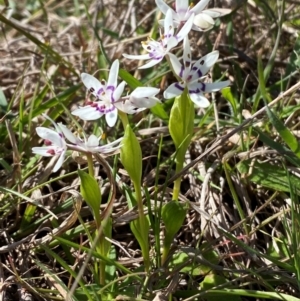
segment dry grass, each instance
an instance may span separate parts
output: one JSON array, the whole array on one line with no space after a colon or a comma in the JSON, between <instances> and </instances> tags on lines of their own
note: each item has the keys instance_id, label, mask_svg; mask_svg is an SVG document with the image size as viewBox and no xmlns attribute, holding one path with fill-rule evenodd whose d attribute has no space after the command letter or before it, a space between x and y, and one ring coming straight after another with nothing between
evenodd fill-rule
<instances>
[{"instance_id":1,"label":"dry grass","mask_svg":"<svg viewBox=\"0 0 300 301\"><path fill-rule=\"evenodd\" d=\"M86 167L75 156L69 158L63 169L53 176L50 162L44 158L32 158L31 147L41 144L34 129L43 122L42 112L73 126L68 112L84 102L86 90L80 85L79 74L84 71L90 73L107 71L106 57L109 61L120 58L122 67L144 83L150 83L164 89L174 80L164 65L151 72L137 70L139 62L122 59L122 53L140 54L140 42L150 34L156 18L155 1L86 1L85 5L76 1L60 1L38 1L10 2L10 8L1 5L2 16L0 42L0 77L1 87L9 107L0 106L0 185L3 189L0 195L0 300L63 300L75 278L51 252L64 259L72 271L77 271L83 265L86 253L59 243L50 234L56 228L64 239L73 240L81 246L87 246L87 238L83 229L76 234L72 232L84 225L92 231L95 227L91 213L87 205L74 196L79 189L77 169ZM249 0L237 8L211 31L192 35L193 59L199 57L214 49L220 50L220 60L212 75L218 79L223 72L232 82L232 90L239 106L236 115L221 94L216 94L217 119L211 110L202 121L203 111L199 110L198 124L186 161L192 168L185 170L180 200L190 204L185 223L175 239L172 251L184 250L189 258L179 267L173 263L160 269L156 266L154 245L157 233L152 229L150 240L152 248L153 267L144 291L140 292L142 284L137 281L125 283L122 288L132 288L132 297L150 300L159 292L166 296L171 293L185 301L190 295L183 292L203 289L203 279L208 275L223 275L229 281L222 286L272 292L280 290L288 295L300 297L298 270L294 252L298 247L293 240L295 234L287 233L287 229L298 229L291 212L298 215L290 201L297 199L298 192L269 184L251 177L251 168L245 172L238 168L238 163L252 161L247 166L265 169L255 163L267 162L279 169L287 168L298 182L298 167L290 163L282 153L272 148L249 125L230 137L216 149L199 158L207 149L263 106L263 101L253 104L258 85L257 61L260 54L266 67L272 53L278 31L278 9L275 1L262 1L258 3ZM155 186L167 183L164 191L157 195L158 204L171 200L172 177L175 173L171 158L175 150L167 129L167 123L154 115L142 113L132 117L131 122L137 126L143 152L143 183L150 193L148 208L154 210ZM117 249L116 260L130 270L137 272L143 261L139 246L130 230L129 222L136 218L136 210L128 210L123 183L130 185L130 180L120 163L111 157L107 161L117 172L117 195L113 209L113 243ZM299 5L296 1L286 1L283 26L271 73L266 84L271 98L275 98L299 81L298 66L292 66L290 61L297 38ZM284 97L275 107L275 112L295 135L299 137L299 89ZM276 142L283 144L282 140L265 115L259 115L254 125ZM96 161L95 168L98 180L102 183L103 203L104 209L111 189L105 170ZM85 131L94 130L109 137L122 137L122 127L104 130L104 122L99 122L100 129L92 123L82 125ZM85 270L82 280L86 283L96 284L92 266ZM30 203L24 196L39 203L40 207L32 211L33 217L24 218ZM159 140L163 136L161 158L158 165ZM195 266L197 271L181 271L184 266ZM214 300L213 298L199 296L197 300ZM223 7L234 5L229 1L223 1ZM53 212L59 219L51 218L47 211ZM126 274L118 270L116 276L120 277ZM277 175L272 168L268 176ZM77 218L76 209L80 211L81 220ZM254 300L252 296L237 300ZM287 81L281 80L294 72ZM256 300L265 300L259 295ZM94 291L101 289L96 285Z\"/></svg>"}]
</instances>

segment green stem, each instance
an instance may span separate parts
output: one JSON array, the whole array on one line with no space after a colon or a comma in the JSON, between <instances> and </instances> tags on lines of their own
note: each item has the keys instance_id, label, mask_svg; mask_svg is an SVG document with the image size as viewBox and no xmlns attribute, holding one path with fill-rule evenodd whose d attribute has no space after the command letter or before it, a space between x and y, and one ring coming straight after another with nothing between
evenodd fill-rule
<instances>
[{"instance_id":1,"label":"green stem","mask_svg":"<svg viewBox=\"0 0 300 301\"><path fill-rule=\"evenodd\" d=\"M100 283L103 287L105 285L106 275L105 271L106 263L104 261L100 260L99 268L100 272ZM101 253L103 253L100 255L107 256L107 254L104 254L104 253L101 247L104 243L105 245L105 238L103 234L101 234L101 236L99 240L99 245L101 249Z\"/></svg>"},{"instance_id":2,"label":"green stem","mask_svg":"<svg viewBox=\"0 0 300 301\"><path fill-rule=\"evenodd\" d=\"M91 153L86 153L88 165L89 175L93 177L94 177L94 169L93 162L93 158Z\"/></svg>"},{"instance_id":3,"label":"green stem","mask_svg":"<svg viewBox=\"0 0 300 301\"><path fill-rule=\"evenodd\" d=\"M172 199L176 201L178 201L180 191L182 176L179 176L174 182L173 191L173 195ZM176 174L180 172L183 168L184 162L184 157L182 158L180 158L179 154L177 154L176 163Z\"/></svg>"},{"instance_id":4,"label":"green stem","mask_svg":"<svg viewBox=\"0 0 300 301\"><path fill-rule=\"evenodd\" d=\"M135 190L137 205L138 207L139 221L141 229L147 229L147 224L146 226L147 221L146 217L144 213L144 208L142 198L141 188L140 183L133 182ZM145 270L148 274L150 267L150 261L149 250L148 237L143 237L145 244L141 245L142 252L144 260ZM143 231L140 232L143 233Z\"/></svg>"},{"instance_id":5,"label":"green stem","mask_svg":"<svg viewBox=\"0 0 300 301\"><path fill-rule=\"evenodd\" d=\"M127 114L121 111L118 111L119 119L120 117L124 130L125 130L127 125L129 124L128 118Z\"/></svg>"}]
</instances>

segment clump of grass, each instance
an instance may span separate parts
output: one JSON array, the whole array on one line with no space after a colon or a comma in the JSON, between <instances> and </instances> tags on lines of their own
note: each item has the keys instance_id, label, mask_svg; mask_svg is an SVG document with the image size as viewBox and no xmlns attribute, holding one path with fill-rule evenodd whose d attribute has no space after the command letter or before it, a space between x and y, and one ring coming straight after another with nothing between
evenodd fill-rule
<instances>
[{"instance_id":1,"label":"clump of grass","mask_svg":"<svg viewBox=\"0 0 300 301\"><path fill-rule=\"evenodd\" d=\"M50 127L52 123L42 117L43 112L57 122L62 122L79 133L88 132L102 137L104 141L110 141L129 133L120 120L114 128L108 128L103 118L95 122L81 123L70 113L86 101L86 93L79 76L81 72L95 73L98 69L102 78L107 78L109 64L116 59L122 60L119 76L128 82L128 91L142 85L161 88L160 100L166 87L175 81L166 63L147 70L137 70L139 62L122 59L122 53L140 54L140 42L147 36L157 39L158 17L154 1L127 2L65 1L60 3L35 1L1 3L1 35L0 146L0 277L3 288L0 293L4 300L115 300L151 300L163 298L183 300L214 300L222 298L233 300L299 300L299 179L299 123L298 119L299 97L300 40L297 33L299 8L293 1L281 1L249 1L233 8L232 13L218 20L212 29L203 33L194 32L191 39L192 58L196 59L215 49L220 50L220 58L210 74L212 78L228 77L232 84L214 95L209 109L196 109L192 138L184 155L183 169L175 169L179 145L174 146L168 128L173 100L164 100L161 106L130 116L128 123L134 130L142 156L142 172L139 183L132 186L133 175L124 170L117 154L93 162L95 183L80 184L78 171L88 172L87 159L70 150L60 171L52 173L55 161L32 154L32 147L42 144L36 133L37 126ZM89 186L96 184L102 197L98 212L89 201ZM141 225L149 225L147 236L149 244L143 246L143 231L137 231ZM180 178L180 188L174 204L173 183ZM110 234L104 228L102 215L108 212ZM180 227L171 233L169 223L179 221ZM169 243L164 250L164 238L169 237ZM150 255L145 269L146 252ZM143 206L138 207L137 198ZM138 220L144 214L147 218Z\"/></svg>"}]
</instances>

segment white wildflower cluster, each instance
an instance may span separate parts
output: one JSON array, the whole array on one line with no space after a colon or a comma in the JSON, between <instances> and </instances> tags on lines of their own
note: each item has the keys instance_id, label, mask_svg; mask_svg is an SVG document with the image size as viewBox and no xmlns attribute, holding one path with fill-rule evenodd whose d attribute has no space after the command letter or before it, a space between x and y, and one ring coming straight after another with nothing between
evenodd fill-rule
<instances>
[{"instance_id":1,"label":"white wildflower cluster","mask_svg":"<svg viewBox=\"0 0 300 301\"><path fill-rule=\"evenodd\" d=\"M212 83L208 83L204 81L209 70L216 62L219 56L219 51L213 51L193 63L191 56L191 50L188 35L191 30L206 31L214 26L214 19L229 12L218 9L204 9L210 0L201 0L194 6L189 4L189 0L176 0L174 10L162 0L155 0L157 6L166 17L159 22L162 26L159 41L149 39L141 44L146 53L141 55L122 54L126 59L148 60L148 62L139 68L144 69L158 65L167 55L177 78L181 80L170 85L163 93L165 99L173 98L182 94L186 87L190 97L196 106L204 108L208 107L210 103L204 94L217 91L229 85L229 81L223 81ZM119 60L115 60L111 66L107 81L97 79L92 75L83 72L80 77L89 94L94 96L94 100L87 102L85 106L80 107L71 113L83 120L96 120L104 115L108 126L112 127L116 124L119 112L132 114L154 106L161 101L156 96L161 89L153 87L138 87L128 95L124 95L125 80L118 84ZM58 156L53 172L57 171L62 165L68 148L82 152L93 152L107 153L112 152L120 147L120 139L99 147L99 138L93 135L83 140L76 136L62 123L57 124L46 116L52 123L55 130L42 127L36 129L37 133L45 142L45 147L33 147L33 153L45 156ZM179 45L183 44L183 56L182 61L170 51Z\"/></svg>"}]
</instances>

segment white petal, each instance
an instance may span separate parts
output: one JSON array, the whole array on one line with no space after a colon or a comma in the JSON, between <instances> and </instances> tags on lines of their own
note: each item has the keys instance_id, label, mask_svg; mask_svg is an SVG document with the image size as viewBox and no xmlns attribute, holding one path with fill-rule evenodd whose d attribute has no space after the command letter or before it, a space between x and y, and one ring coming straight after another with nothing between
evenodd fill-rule
<instances>
[{"instance_id":1,"label":"white petal","mask_svg":"<svg viewBox=\"0 0 300 301\"><path fill-rule=\"evenodd\" d=\"M193 93L189 94L189 95L191 99L198 107L205 108L209 106L210 104L210 103L206 97L205 97L200 93Z\"/></svg>"},{"instance_id":2,"label":"white petal","mask_svg":"<svg viewBox=\"0 0 300 301\"><path fill-rule=\"evenodd\" d=\"M151 97L154 96L159 93L160 89L152 87L137 87L135 90L134 89L130 95L130 97L135 98Z\"/></svg>"},{"instance_id":3,"label":"white petal","mask_svg":"<svg viewBox=\"0 0 300 301\"><path fill-rule=\"evenodd\" d=\"M95 149L96 152L105 153L109 153L114 151L120 148L121 146L121 145L114 147L107 147L107 145L103 145L105 146L100 146Z\"/></svg>"},{"instance_id":4,"label":"white petal","mask_svg":"<svg viewBox=\"0 0 300 301\"><path fill-rule=\"evenodd\" d=\"M127 114L135 114L136 112L136 108L137 107L133 106L128 100L124 102L123 101L115 103L114 104L115 106L118 110L123 112Z\"/></svg>"},{"instance_id":5,"label":"white petal","mask_svg":"<svg viewBox=\"0 0 300 301\"><path fill-rule=\"evenodd\" d=\"M36 154L47 157L51 157L54 155L49 151L53 149L53 147L49 146L45 146L43 147L33 147L32 150L33 153Z\"/></svg>"},{"instance_id":6,"label":"white petal","mask_svg":"<svg viewBox=\"0 0 300 301\"><path fill-rule=\"evenodd\" d=\"M98 96L97 92L101 89L103 89L103 86L98 79L91 75L86 73L82 73L81 76L81 80L82 78L83 83L88 90L90 92L95 96L97 97Z\"/></svg>"},{"instance_id":7,"label":"white petal","mask_svg":"<svg viewBox=\"0 0 300 301\"><path fill-rule=\"evenodd\" d=\"M105 114L105 118L108 125L108 126L113 127L115 124L117 120L118 113L117 108L114 108L112 111Z\"/></svg>"},{"instance_id":8,"label":"white petal","mask_svg":"<svg viewBox=\"0 0 300 301\"><path fill-rule=\"evenodd\" d=\"M210 0L201 0L191 9L191 13L192 12L196 14L199 14L207 5L209 1Z\"/></svg>"},{"instance_id":9,"label":"white petal","mask_svg":"<svg viewBox=\"0 0 300 301\"><path fill-rule=\"evenodd\" d=\"M168 11L167 11L164 23L164 34L166 35L170 34L173 35L174 33L173 16L172 9L168 9Z\"/></svg>"},{"instance_id":10,"label":"white petal","mask_svg":"<svg viewBox=\"0 0 300 301\"><path fill-rule=\"evenodd\" d=\"M55 129L58 133L61 132L61 131L58 126L47 114L43 113L42 114L43 118L44 117L52 123Z\"/></svg>"},{"instance_id":11,"label":"white petal","mask_svg":"<svg viewBox=\"0 0 300 301\"><path fill-rule=\"evenodd\" d=\"M146 60L151 58L149 54L137 55L122 54L125 58L132 59L142 60Z\"/></svg>"},{"instance_id":12,"label":"white petal","mask_svg":"<svg viewBox=\"0 0 300 301\"><path fill-rule=\"evenodd\" d=\"M192 66L191 51L190 47L189 38L187 37L185 37L183 43L184 50L183 51L183 62L182 69L183 67L182 74L180 75L181 79L182 77L185 81L190 74L190 73Z\"/></svg>"},{"instance_id":13,"label":"white petal","mask_svg":"<svg viewBox=\"0 0 300 301\"><path fill-rule=\"evenodd\" d=\"M105 145L107 147L111 147L120 143L123 139L123 137L117 139L116 140Z\"/></svg>"},{"instance_id":14,"label":"white petal","mask_svg":"<svg viewBox=\"0 0 300 301\"><path fill-rule=\"evenodd\" d=\"M180 77L181 77L181 71L183 68L183 67L178 58L174 54L170 53L168 55L170 59L170 61L175 73Z\"/></svg>"},{"instance_id":15,"label":"white petal","mask_svg":"<svg viewBox=\"0 0 300 301\"><path fill-rule=\"evenodd\" d=\"M125 81L122 81L118 86L114 92L113 95L114 101L117 102L120 98L124 90L126 83Z\"/></svg>"},{"instance_id":16,"label":"white petal","mask_svg":"<svg viewBox=\"0 0 300 301\"><path fill-rule=\"evenodd\" d=\"M99 138L96 136L92 134L93 135L90 135L86 144L89 147L95 147L99 145Z\"/></svg>"},{"instance_id":17,"label":"white petal","mask_svg":"<svg viewBox=\"0 0 300 301\"><path fill-rule=\"evenodd\" d=\"M111 86L115 88L116 88L117 84L117 81L119 69L119 61L117 58L112 64L110 70L108 79L107 83L107 87Z\"/></svg>"},{"instance_id":18,"label":"white petal","mask_svg":"<svg viewBox=\"0 0 300 301\"><path fill-rule=\"evenodd\" d=\"M138 69L144 69L152 67L157 64L161 61L162 61L163 58L159 59L153 59L149 61L149 62L144 65L140 66Z\"/></svg>"},{"instance_id":19,"label":"white petal","mask_svg":"<svg viewBox=\"0 0 300 301\"><path fill-rule=\"evenodd\" d=\"M94 120L99 119L102 115L103 117L103 113L98 110L94 107L88 106L84 106L86 107L82 107L73 111L72 112L73 115L77 116L83 120Z\"/></svg>"},{"instance_id":20,"label":"white petal","mask_svg":"<svg viewBox=\"0 0 300 301\"><path fill-rule=\"evenodd\" d=\"M178 42L182 41L188 34L190 31L193 25L195 15L193 14L191 15L190 15L188 19L183 26L179 32L176 36Z\"/></svg>"},{"instance_id":21,"label":"white petal","mask_svg":"<svg viewBox=\"0 0 300 301\"><path fill-rule=\"evenodd\" d=\"M204 83L205 87L205 92L215 92L220 90L225 87L227 87L230 83L231 82L227 80L227 81L216 82L212 83Z\"/></svg>"},{"instance_id":22,"label":"white petal","mask_svg":"<svg viewBox=\"0 0 300 301\"><path fill-rule=\"evenodd\" d=\"M167 47L164 51L165 55L166 54L173 48L177 46L178 42L177 38L173 36L171 37L167 40Z\"/></svg>"},{"instance_id":23,"label":"white petal","mask_svg":"<svg viewBox=\"0 0 300 301\"><path fill-rule=\"evenodd\" d=\"M48 140L54 145L62 147L64 146L64 139L61 134L60 134L53 130L43 127L37 127L36 130L37 134L42 138L46 140Z\"/></svg>"},{"instance_id":24,"label":"white petal","mask_svg":"<svg viewBox=\"0 0 300 301\"><path fill-rule=\"evenodd\" d=\"M65 152L62 152L60 156L53 169L53 172L55 172L59 170L63 163L65 155Z\"/></svg>"},{"instance_id":25,"label":"white petal","mask_svg":"<svg viewBox=\"0 0 300 301\"><path fill-rule=\"evenodd\" d=\"M210 53L209 53L201 58L196 62L194 63L194 67L195 67L201 71L201 77L205 75L209 70L216 62L218 59L219 55L219 51L214 51Z\"/></svg>"},{"instance_id":26,"label":"white petal","mask_svg":"<svg viewBox=\"0 0 300 301\"><path fill-rule=\"evenodd\" d=\"M184 90L184 85L180 83L172 83L164 92L164 98L167 99L173 98L177 96L182 94Z\"/></svg>"},{"instance_id":27,"label":"white petal","mask_svg":"<svg viewBox=\"0 0 300 301\"><path fill-rule=\"evenodd\" d=\"M203 13L199 13L201 14L196 15L193 21L194 25L198 26L200 29L204 30L208 30L213 27L213 26L215 22L212 17L207 14Z\"/></svg>"},{"instance_id":28,"label":"white petal","mask_svg":"<svg viewBox=\"0 0 300 301\"><path fill-rule=\"evenodd\" d=\"M160 0L155 0L157 6L160 11L165 15L169 9L172 9L164 2L166 1Z\"/></svg>"},{"instance_id":29,"label":"white petal","mask_svg":"<svg viewBox=\"0 0 300 301\"><path fill-rule=\"evenodd\" d=\"M228 14L232 12L232 10L231 9L219 8L213 8L211 9L205 10L202 12L212 17L213 18L217 18Z\"/></svg>"},{"instance_id":30,"label":"white petal","mask_svg":"<svg viewBox=\"0 0 300 301\"><path fill-rule=\"evenodd\" d=\"M188 10L189 5L189 1L187 0L176 0L175 4L176 6L176 10L177 14L181 15L185 15L185 14Z\"/></svg>"},{"instance_id":31,"label":"white petal","mask_svg":"<svg viewBox=\"0 0 300 301\"><path fill-rule=\"evenodd\" d=\"M71 132L66 126L61 123L57 124L63 133L66 139L72 143L78 145L79 143L80 145L82 141Z\"/></svg>"}]
</instances>

